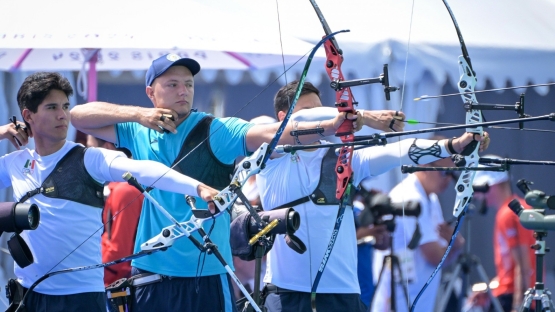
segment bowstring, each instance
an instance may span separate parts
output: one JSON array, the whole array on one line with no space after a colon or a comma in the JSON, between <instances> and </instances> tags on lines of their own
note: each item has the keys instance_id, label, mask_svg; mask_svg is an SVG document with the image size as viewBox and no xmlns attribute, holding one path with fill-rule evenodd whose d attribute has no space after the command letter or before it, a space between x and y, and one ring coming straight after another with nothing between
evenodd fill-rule
<instances>
[{"instance_id":1,"label":"bowstring","mask_svg":"<svg viewBox=\"0 0 555 312\"><path fill-rule=\"evenodd\" d=\"M278 29L280 45L282 61L283 69L283 74L285 81L285 85L288 85L287 72L289 70L285 70L285 63L283 45L282 35L281 28L281 23L279 11L279 7L278 0L276 0L276 9L277 15ZM295 65L298 61L294 63L290 68ZM289 97L288 100L289 102Z\"/></svg>"},{"instance_id":2,"label":"bowstring","mask_svg":"<svg viewBox=\"0 0 555 312\"><path fill-rule=\"evenodd\" d=\"M401 89L401 98L399 111L402 111L404 100L406 85L406 78L408 66L411 39L415 0L412 0L408 36L406 47L405 64L404 66L403 81ZM410 294L408 291L409 287L407 266L402 265L402 261L398 260L399 270L402 274L405 280L400 280L401 285L403 283L406 290L407 298L407 310L410 310L411 302ZM407 231L407 221L405 213L405 201L404 192L401 192L403 227L403 239L404 253L408 254ZM402 150L401 137L397 137L397 141L399 150L399 169L402 165ZM393 284L393 288L397 290L397 286L395 284L395 273L389 275L394 278L389 282ZM390 259L390 270L394 270L393 259ZM396 186L404 182L404 178L402 174L400 180ZM390 300L397 300L391 292L390 296ZM391 250L391 254L394 255L394 247L392 243ZM394 232L390 234L394 236ZM394 244L394 240L391 240ZM418 220L416 220L417 224Z\"/></svg>"}]
</instances>

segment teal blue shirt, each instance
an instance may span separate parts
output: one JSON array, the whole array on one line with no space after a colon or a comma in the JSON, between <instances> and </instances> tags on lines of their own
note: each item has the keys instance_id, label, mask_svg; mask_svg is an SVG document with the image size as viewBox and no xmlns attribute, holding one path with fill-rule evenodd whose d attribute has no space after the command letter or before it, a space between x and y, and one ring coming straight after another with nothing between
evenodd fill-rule
<instances>
[{"instance_id":1,"label":"teal blue shirt","mask_svg":"<svg viewBox=\"0 0 555 312\"><path fill-rule=\"evenodd\" d=\"M183 143L187 136L197 123L208 114L194 111L184 122L177 127L177 134L169 133L159 133L136 123L122 123L115 125L117 139L116 146L128 148L131 152L134 159L158 161L170 167L180 152ZM132 265L141 269L169 276L191 277L221 274L226 272L224 268L214 255L207 255L204 261L199 257L200 251L184 236L174 242L173 246L166 251L152 254L132 261ZM225 164L232 164L237 157L247 155L246 134L252 124L237 118L215 118L211 124L209 140L211 149L218 160ZM135 242L135 252L140 251L140 245L155 236L161 233L162 229L173 224L145 197L143 204ZM181 222L189 220L192 214L190 209L185 200L184 195L153 189L150 193L175 219ZM216 220L210 236L229 265L233 266L229 242L230 224L229 214L222 214ZM205 209L208 205L198 197L196 207ZM206 221L203 227L208 234L213 221ZM201 242L201 237L195 231L194 236ZM186 157L183 161L188 162Z\"/></svg>"}]
</instances>

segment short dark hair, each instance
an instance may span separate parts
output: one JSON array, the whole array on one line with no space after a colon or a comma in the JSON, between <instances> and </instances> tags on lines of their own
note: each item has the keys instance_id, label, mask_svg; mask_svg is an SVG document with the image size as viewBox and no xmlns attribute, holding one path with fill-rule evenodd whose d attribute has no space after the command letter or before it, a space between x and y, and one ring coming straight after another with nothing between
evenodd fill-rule
<instances>
[{"instance_id":1,"label":"short dark hair","mask_svg":"<svg viewBox=\"0 0 555 312\"><path fill-rule=\"evenodd\" d=\"M278 114L281 111L287 111L290 107L290 105L294 98L299 82L298 79L287 84L281 88L276 94L274 98L274 107L276 118L279 119ZM300 96L311 93L315 93L320 98L320 92L313 84L309 82L305 82L303 85Z\"/></svg>"},{"instance_id":2,"label":"short dark hair","mask_svg":"<svg viewBox=\"0 0 555 312\"><path fill-rule=\"evenodd\" d=\"M59 90L65 93L68 98L73 94L73 89L67 79L57 72L37 72L27 77L22 84L17 94L17 100L21 113L25 109L27 109L34 113L36 113L40 104L48 95L53 90Z\"/></svg>"}]
</instances>

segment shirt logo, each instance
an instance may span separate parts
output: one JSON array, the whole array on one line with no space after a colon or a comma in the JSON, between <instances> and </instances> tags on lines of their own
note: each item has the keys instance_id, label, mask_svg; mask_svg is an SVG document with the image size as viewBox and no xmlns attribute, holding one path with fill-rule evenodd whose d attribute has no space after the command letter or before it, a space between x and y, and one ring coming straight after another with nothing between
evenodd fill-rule
<instances>
[{"instance_id":1,"label":"shirt logo","mask_svg":"<svg viewBox=\"0 0 555 312\"><path fill-rule=\"evenodd\" d=\"M22 170L23 175L24 174L28 174L32 175L34 172L35 164L35 160L28 159L25 164Z\"/></svg>"}]
</instances>

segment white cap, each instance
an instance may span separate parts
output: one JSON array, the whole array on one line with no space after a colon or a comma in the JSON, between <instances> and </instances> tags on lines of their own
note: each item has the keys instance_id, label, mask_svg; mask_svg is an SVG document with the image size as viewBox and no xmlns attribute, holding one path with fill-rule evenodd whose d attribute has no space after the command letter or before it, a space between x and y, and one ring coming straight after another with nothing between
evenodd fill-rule
<instances>
[{"instance_id":1,"label":"white cap","mask_svg":"<svg viewBox=\"0 0 555 312\"><path fill-rule=\"evenodd\" d=\"M509 176L507 171L477 171L472 185L486 185L492 186L504 182L509 181ZM482 158L490 158L501 159L501 157L494 155L486 155ZM483 165L481 164L477 167L490 167L487 165Z\"/></svg>"}]
</instances>

